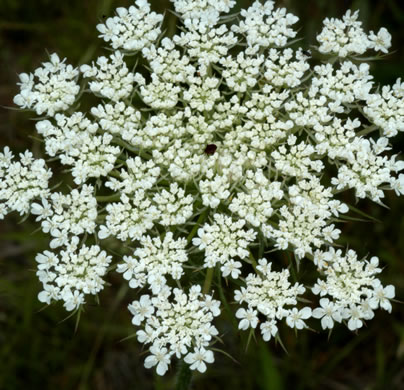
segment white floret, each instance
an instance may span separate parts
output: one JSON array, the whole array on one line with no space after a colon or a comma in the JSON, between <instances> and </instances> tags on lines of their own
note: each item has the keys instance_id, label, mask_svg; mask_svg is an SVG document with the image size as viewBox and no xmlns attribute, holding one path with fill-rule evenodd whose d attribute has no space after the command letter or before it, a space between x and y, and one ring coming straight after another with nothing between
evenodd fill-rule
<instances>
[{"instance_id":1,"label":"white floret","mask_svg":"<svg viewBox=\"0 0 404 390\"><path fill-rule=\"evenodd\" d=\"M49 187L49 181L52 176L51 170L46 167L46 162L42 159L35 159L30 151L27 150L19 155L19 161L13 161L14 157L9 148L5 147L2 153L0 153L0 219L3 219L5 215L12 211L16 211L21 215L29 213L31 205L34 200L48 197L50 192Z\"/></svg>"},{"instance_id":2,"label":"white floret","mask_svg":"<svg viewBox=\"0 0 404 390\"><path fill-rule=\"evenodd\" d=\"M107 19L105 23L97 25L97 30L102 34L98 35L111 45L113 49L121 49L129 51L139 51L146 47L148 47L157 40L161 32L161 23L164 16L151 11L149 3L145 0L137 0L135 5L126 8L120 7L116 9L116 16Z\"/></svg>"},{"instance_id":3,"label":"white floret","mask_svg":"<svg viewBox=\"0 0 404 390\"><path fill-rule=\"evenodd\" d=\"M108 57L102 56L98 58L96 64L88 65L81 65L80 70L85 78L89 78L89 88L95 95L107 98L115 102L117 102L130 96L133 90L135 81L135 75L131 72L129 70L124 60L123 53L116 51Z\"/></svg>"},{"instance_id":4,"label":"white floret","mask_svg":"<svg viewBox=\"0 0 404 390\"><path fill-rule=\"evenodd\" d=\"M73 105L80 90L80 87L77 82L79 71L71 65L65 64L65 58L61 61L56 53L50 55L50 62L43 63L41 67L37 68L33 74L23 73L19 75L20 81L20 93L14 97L14 103L22 108L32 109L39 115L45 114L50 116L54 116L56 112L65 111Z\"/></svg>"}]
</instances>

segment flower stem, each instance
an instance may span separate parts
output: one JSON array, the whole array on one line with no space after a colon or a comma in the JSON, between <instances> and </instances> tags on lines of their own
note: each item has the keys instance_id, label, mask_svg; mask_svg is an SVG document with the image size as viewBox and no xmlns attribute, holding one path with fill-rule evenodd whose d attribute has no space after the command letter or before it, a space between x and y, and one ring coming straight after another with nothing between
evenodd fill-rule
<instances>
[{"instance_id":1,"label":"flower stem","mask_svg":"<svg viewBox=\"0 0 404 390\"><path fill-rule=\"evenodd\" d=\"M214 268L207 268L205 279L202 291L203 294L205 294L209 293L210 288L212 281L214 272Z\"/></svg>"},{"instance_id":2,"label":"flower stem","mask_svg":"<svg viewBox=\"0 0 404 390\"><path fill-rule=\"evenodd\" d=\"M97 203L98 202L109 202L116 201L120 199L120 194L111 194L113 195L101 196L96 196Z\"/></svg>"},{"instance_id":3,"label":"flower stem","mask_svg":"<svg viewBox=\"0 0 404 390\"><path fill-rule=\"evenodd\" d=\"M192 239L195 235L196 234L198 229L202 223L205 219L207 214L207 209L205 209L200 215L193 228L187 238L187 242L188 244L191 243Z\"/></svg>"},{"instance_id":4,"label":"flower stem","mask_svg":"<svg viewBox=\"0 0 404 390\"><path fill-rule=\"evenodd\" d=\"M252 265L255 271L258 272L257 269L257 264L258 266L257 262L254 257L251 251L250 250L250 254L249 257Z\"/></svg>"},{"instance_id":5,"label":"flower stem","mask_svg":"<svg viewBox=\"0 0 404 390\"><path fill-rule=\"evenodd\" d=\"M179 361L179 366L177 376L177 381L175 389L178 390L189 390L190 388L191 381L192 377L192 372L189 367L185 362L181 361L180 363Z\"/></svg>"}]
</instances>

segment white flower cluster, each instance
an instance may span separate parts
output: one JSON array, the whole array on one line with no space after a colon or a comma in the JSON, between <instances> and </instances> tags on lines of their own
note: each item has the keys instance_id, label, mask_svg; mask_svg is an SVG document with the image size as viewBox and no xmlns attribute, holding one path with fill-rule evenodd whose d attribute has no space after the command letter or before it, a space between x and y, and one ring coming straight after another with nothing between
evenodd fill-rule
<instances>
[{"instance_id":1,"label":"white flower cluster","mask_svg":"<svg viewBox=\"0 0 404 390\"><path fill-rule=\"evenodd\" d=\"M192 195L189 194L185 196L185 190L179 187L177 183L171 183L169 190L163 189L160 193L156 193L153 199L160 213L160 217L157 222L164 226L183 225L193 214L193 204L194 200Z\"/></svg>"},{"instance_id":2,"label":"white flower cluster","mask_svg":"<svg viewBox=\"0 0 404 390\"><path fill-rule=\"evenodd\" d=\"M246 92L248 88L252 88L257 84L259 76L261 64L264 62L264 56L259 56L251 58L245 56L244 52L240 52L235 60L230 56L221 60L221 65L224 67L222 75L225 79L227 86L236 92Z\"/></svg>"},{"instance_id":3,"label":"white flower cluster","mask_svg":"<svg viewBox=\"0 0 404 390\"><path fill-rule=\"evenodd\" d=\"M73 105L80 90L77 80L79 75L79 71L71 65L66 65L64 60L60 61L58 55L54 53L50 57L50 62L43 63L43 67L37 68L33 75L24 73L20 74L20 93L15 96L14 103L22 108L33 109L39 115L46 114L52 116L57 112L66 110Z\"/></svg>"},{"instance_id":4,"label":"white flower cluster","mask_svg":"<svg viewBox=\"0 0 404 390\"><path fill-rule=\"evenodd\" d=\"M282 145L271 154L272 159L274 160L276 169L286 176L291 176L300 179L307 179L313 177L313 172L320 172L323 170L324 166L322 161L315 158L315 147L309 143L303 141L297 144L297 137L294 135L290 135L287 139L287 145Z\"/></svg>"},{"instance_id":5,"label":"white flower cluster","mask_svg":"<svg viewBox=\"0 0 404 390\"><path fill-rule=\"evenodd\" d=\"M141 124L141 113L132 106L128 106L123 102L118 102L114 105L110 104L100 105L91 108L91 113L96 119L101 129L108 133L118 136L132 145L136 145L140 143L137 140L138 130Z\"/></svg>"},{"instance_id":6,"label":"white flower cluster","mask_svg":"<svg viewBox=\"0 0 404 390\"><path fill-rule=\"evenodd\" d=\"M404 84L399 78L392 87L383 85L381 94L376 93L368 96L364 110L365 115L369 117L370 121L381 128L385 137L395 137L399 131L404 131L404 108L402 103L404 98Z\"/></svg>"},{"instance_id":7,"label":"white flower cluster","mask_svg":"<svg viewBox=\"0 0 404 390\"><path fill-rule=\"evenodd\" d=\"M343 113L343 108L340 103L351 103L357 100L366 100L373 85L372 78L374 77L369 74L369 64L363 63L358 66L349 61L345 61L340 64L339 69L334 69L331 64L319 65L314 68L315 76L312 80L312 88L317 90L324 96L332 100L333 104L329 104L330 109L334 112L339 113ZM335 70L335 75L333 74Z\"/></svg>"},{"instance_id":8,"label":"white flower cluster","mask_svg":"<svg viewBox=\"0 0 404 390\"><path fill-rule=\"evenodd\" d=\"M161 31L160 26L163 16L151 11L149 3L145 0L136 0L136 6L132 6L128 9L121 7L116 9L116 16L106 20L105 24L97 24L97 30L102 34L100 35L106 42L110 42L114 49L122 49L130 51L141 50L149 45L157 39Z\"/></svg>"},{"instance_id":9,"label":"white flower cluster","mask_svg":"<svg viewBox=\"0 0 404 390\"><path fill-rule=\"evenodd\" d=\"M350 144L350 146L341 157L346 160L345 165L341 165L338 170L338 175L332 179L332 184L335 185L337 190L345 188L355 188L357 198L363 198L368 197L376 202L380 201L384 196L384 192L380 188L383 183L389 184L389 187L404 195L403 184L404 175L400 174L398 178L392 175L392 172L398 172L404 169L404 161L400 160L396 161L395 155L390 158L380 155L385 151L390 149L387 138L381 137L376 143L372 140L357 138Z\"/></svg>"},{"instance_id":10,"label":"white flower cluster","mask_svg":"<svg viewBox=\"0 0 404 390\"><path fill-rule=\"evenodd\" d=\"M99 239L104 239L112 235L120 240L125 241L129 239L135 240L140 238L148 229L152 229L154 222L160 217L160 212L147 196L147 194L142 188L129 196L122 194L119 202L107 204L106 212L107 210L106 224L100 226L99 235Z\"/></svg>"},{"instance_id":11,"label":"white flower cluster","mask_svg":"<svg viewBox=\"0 0 404 390\"><path fill-rule=\"evenodd\" d=\"M245 221L241 219L236 222L230 217L218 213L213 215L214 224L205 224L197 231L198 237L193 238L192 244L205 251L205 259L204 266L210 268L214 267L218 263L222 264L221 270L224 272L230 268L236 266L237 268L241 267L241 262L236 262L231 258L238 257L243 260L249 256L248 245L254 241L257 233L252 229L244 230ZM232 275L233 278L237 278L238 274Z\"/></svg>"},{"instance_id":12,"label":"white flower cluster","mask_svg":"<svg viewBox=\"0 0 404 390\"><path fill-rule=\"evenodd\" d=\"M78 237L73 237L64 250L60 251L59 256L49 251L46 251L37 255L36 260L38 264L37 276L43 285L43 291L39 292L38 299L42 302L49 304L53 301L63 301L66 310L71 311L79 308L85 301L84 297L88 294L97 295L103 288L105 283L103 279L112 260L112 257L107 255L99 246L95 245L88 247L84 245L80 246Z\"/></svg>"},{"instance_id":13,"label":"white flower cluster","mask_svg":"<svg viewBox=\"0 0 404 390\"><path fill-rule=\"evenodd\" d=\"M256 171L249 170L245 173L246 181L244 184L247 192L238 192L229 205L229 210L232 212L237 214L240 218L244 219L253 226L258 227L267 222L274 212L273 206L277 200L283 199L283 192L281 188L282 183L275 181L271 183L260 168Z\"/></svg>"},{"instance_id":14,"label":"white flower cluster","mask_svg":"<svg viewBox=\"0 0 404 390\"><path fill-rule=\"evenodd\" d=\"M89 82L90 89L93 93L117 102L124 98L128 98L133 90L133 85L135 81L135 75L131 72L129 70L124 60L123 54L116 50L109 58L102 56L97 59L97 63L91 66L87 65L83 65L79 68L84 77L90 78L94 80Z\"/></svg>"},{"instance_id":15,"label":"white flower cluster","mask_svg":"<svg viewBox=\"0 0 404 390\"><path fill-rule=\"evenodd\" d=\"M320 301L321 306L313 311L313 317L320 318L323 329L334 327L334 321L339 322L346 319L349 330L355 330L362 327L364 320L369 320L373 318L375 309L381 308L390 312L392 308L390 300L395 297L395 288L391 285L383 287L380 280L374 277L382 271L379 267L379 261L377 257L373 257L369 260L359 260L355 251L349 249L344 256L341 251L330 248L327 252L315 251L314 260L324 278L318 279L312 290L314 294L324 297Z\"/></svg>"},{"instance_id":16,"label":"white flower cluster","mask_svg":"<svg viewBox=\"0 0 404 390\"><path fill-rule=\"evenodd\" d=\"M340 57L345 57L349 55L359 55L364 54L367 50L372 49L386 53L391 46L391 36L385 28L381 28L376 35L372 30L368 36L362 29L362 23L358 20L359 10L352 13L349 9L341 20L333 18L326 18L323 23L324 25L323 29L317 37L317 39L320 44L319 51L326 54L330 53L338 55Z\"/></svg>"},{"instance_id":17,"label":"white flower cluster","mask_svg":"<svg viewBox=\"0 0 404 390\"><path fill-rule=\"evenodd\" d=\"M310 66L306 61L306 56L301 49L295 52L291 49L287 48L281 51L273 48L268 51L268 53L264 65L264 77L267 82L275 86L296 87L301 84L301 80L310 67ZM292 60L294 56L297 60Z\"/></svg>"},{"instance_id":18,"label":"white flower cluster","mask_svg":"<svg viewBox=\"0 0 404 390\"><path fill-rule=\"evenodd\" d=\"M41 302L63 301L67 310L79 310L87 294L98 294L112 260L98 245L111 245L117 253L117 270L130 287L147 291L129 306L140 342L150 345L145 367L155 366L158 374L163 375L174 357L184 360L193 370L206 371L206 364L214 361L212 346L218 333L212 321L221 311L211 292L212 279L226 278L226 287L236 286L236 303L247 305L234 310L241 330L259 327L265 341L277 336L281 319L294 329L304 329L309 318L320 319L322 328L331 329L335 322L346 322L350 330L359 329L378 307L390 311L394 287L383 287L375 275L380 272L375 258L360 261L354 251L343 252L332 249L341 233L337 226L350 208L340 200L339 193L352 188L358 200L366 197L380 204L388 189L404 195L404 161L391 151L391 138L404 130L404 84L400 79L392 86L377 86L363 55L369 49L386 53L392 41L384 27L377 33L365 33L356 13L347 12L342 20L326 19L313 54L291 47L297 17L267 1L254 3L238 15L227 15L236 2L232 0L172 0L181 26L171 37L162 37L163 16L152 12L147 0L137 0L132 7L116 9L116 15L96 27L110 48L109 56L102 56L76 70L55 55L32 75L20 74L20 92L15 98L15 104L45 116L35 126L43 139L46 154L71 168L74 184L55 191L48 190L51 174L43 160L35 160L28 151L16 163L7 147L0 155L0 218L11 211L33 214L51 237L50 246L59 250L58 254L46 251L38 256L38 275L45 288L39 295ZM303 257L314 258L321 276L313 288L304 289L302 281L290 283L290 272L265 259L267 252L290 251L303 267ZM320 308L301 304L307 291L320 295ZM73 105L79 96L83 104L74 112ZM83 86L81 95L78 82L81 75ZM221 299L230 295L224 289Z\"/></svg>"},{"instance_id":19,"label":"white flower cluster","mask_svg":"<svg viewBox=\"0 0 404 390\"><path fill-rule=\"evenodd\" d=\"M175 9L177 13L181 14L182 18L186 20L189 19L196 19L209 26L211 26L217 23L219 18L220 13L228 13L233 6L237 3L233 0L218 1L214 0L171 0L174 4Z\"/></svg>"},{"instance_id":20,"label":"white flower cluster","mask_svg":"<svg viewBox=\"0 0 404 390\"><path fill-rule=\"evenodd\" d=\"M149 61L150 67L155 75L158 76L161 81L171 83L186 82L187 78L192 76L195 72L195 67L190 64L190 60L187 55L182 54L179 50L176 50L174 42L169 38L165 37L161 42L161 46L157 47L153 45L149 48L142 49L142 53L147 60Z\"/></svg>"},{"instance_id":21,"label":"white flower cluster","mask_svg":"<svg viewBox=\"0 0 404 390\"><path fill-rule=\"evenodd\" d=\"M119 179L113 177L109 177L109 179L105 184L105 186L110 188L114 191L126 194L130 194L141 189L146 190L151 189L156 182L158 177L160 174L160 168L151 160L145 162L140 157L136 157L133 159L127 159L126 162L127 169L122 169L119 176Z\"/></svg>"},{"instance_id":22,"label":"white flower cluster","mask_svg":"<svg viewBox=\"0 0 404 390\"><path fill-rule=\"evenodd\" d=\"M62 164L73 166L72 170L72 174L77 184L85 183L90 178L95 177L106 176L113 168L117 157L120 153L120 148L111 144L113 138L111 134L97 134L98 129L98 125L85 118L84 114L78 111L70 116L62 114L56 114L54 121L47 120L39 121L36 125L37 132L45 138L45 147L46 151L49 156L58 156ZM56 120L56 124L52 123Z\"/></svg>"},{"instance_id":23,"label":"white flower cluster","mask_svg":"<svg viewBox=\"0 0 404 390\"><path fill-rule=\"evenodd\" d=\"M294 14L287 13L286 9L282 8L274 9L274 1L266 1L263 5L259 1L255 1L252 6L247 9L241 11L241 16L245 19L238 25L232 26L232 31L245 35L248 46L248 55L257 52L262 48L273 46L281 47L286 45L289 38L294 38L297 32L290 27L299 20Z\"/></svg>"},{"instance_id":24,"label":"white flower cluster","mask_svg":"<svg viewBox=\"0 0 404 390\"><path fill-rule=\"evenodd\" d=\"M289 187L289 206L285 205L279 209L279 227L275 228L269 224L264 225L262 230L265 236L275 241L275 247L285 250L290 246L294 249L294 253L300 258L312 253L312 247L318 248L325 244L329 244L338 239L341 231L328 221L333 217L338 217L340 213L346 213L348 209L347 205L337 200L333 199L332 190L322 186L318 178L313 178L310 180L300 180L297 185L293 185Z\"/></svg>"},{"instance_id":25,"label":"white flower cluster","mask_svg":"<svg viewBox=\"0 0 404 390\"><path fill-rule=\"evenodd\" d=\"M159 110L170 109L176 106L179 100L179 95L181 91L181 88L171 83L165 82L160 81L157 75L152 74L152 82L145 86L141 86L141 95L144 102L152 108Z\"/></svg>"},{"instance_id":26,"label":"white flower cluster","mask_svg":"<svg viewBox=\"0 0 404 390\"><path fill-rule=\"evenodd\" d=\"M226 176L222 175L215 175L212 179L208 180L200 180L199 185L200 191L202 195L202 199L203 205L211 207L212 209L217 208L221 201L227 199L230 195L230 184Z\"/></svg>"},{"instance_id":27,"label":"white flower cluster","mask_svg":"<svg viewBox=\"0 0 404 390\"><path fill-rule=\"evenodd\" d=\"M220 314L219 302L214 300L208 295L202 294L200 286L192 286L187 294L179 288L171 290L166 286L156 296L143 295L138 301L134 301L129 305L129 309L133 316L132 324L137 325L144 324L144 329L137 331L138 341L145 344L152 344L150 348L151 354L145 360L145 368L156 366L158 375L164 375L167 370L173 355L178 358L185 357L185 361L191 365L191 369L202 372L206 370L206 362L211 364L214 360L212 351L206 350L212 338L218 335L218 331L212 324L212 320Z\"/></svg>"},{"instance_id":28,"label":"white flower cluster","mask_svg":"<svg viewBox=\"0 0 404 390\"><path fill-rule=\"evenodd\" d=\"M239 328L245 330L249 328L256 328L261 314L265 319L260 326L261 332L264 340L267 341L276 336L278 332L277 322L285 319L288 326L298 329L303 329L306 325L303 320L308 319L311 315L311 309L306 307L298 311L296 307L297 302L297 298L305 292L305 288L296 282L293 286L289 281L290 274L287 268L280 272L272 271L271 264L265 259L258 260L259 265L256 267L258 274L250 273L245 280L246 287L241 287L241 289L235 291L235 299L239 304L247 303L247 310L241 307L236 313L236 317L240 319Z\"/></svg>"},{"instance_id":29,"label":"white flower cluster","mask_svg":"<svg viewBox=\"0 0 404 390\"><path fill-rule=\"evenodd\" d=\"M135 250L133 256L124 256L124 263L118 264L117 271L123 274L124 279L129 281L129 287L134 288L142 287L147 283L154 294L159 294L166 284L167 281L164 275L170 275L174 280L179 280L183 274L182 264L188 261L188 257L184 247L188 246L185 238L177 240L173 239L173 233L168 231L163 241L158 237L142 236L139 240L141 246Z\"/></svg>"},{"instance_id":30,"label":"white flower cluster","mask_svg":"<svg viewBox=\"0 0 404 390\"><path fill-rule=\"evenodd\" d=\"M0 219L3 219L5 215L12 211L16 211L21 215L25 214L29 212L32 201L41 197L46 198L50 191L48 187L52 172L47 168L44 159L34 159L32 153L28 151L20 155L20 161L13 161L14 156L8 147L5 147L2 153L0 153Z\"/></svg>"},{"instance_id":31,"label":"white flower cluster","mask_svg":"<svg viewBox=\"0 0 404 390\"><path fill-rule=\"evenodd\" d=\"M189 57L197 60L199 65L201 65L200 74L205 75L207 65L214 63L218 63L238 41L233 32L229 32L225 24L223 24L217 28L211 28L196 19L185 19L184 22L188 30L187 31L173 37L174 43L187 49Z\"/></svg>"},{"instance_id":32,"label":"white flower cluster","mask_svg":"<svg viewBox=\"0 0 404 390\"><path fill-rule=\"evenodd\" d=\"M42 204L37 203L33 203L31 207L31 213L38 216L35 221L42 221L41 225L43 232L51 234L52 239L49 247L54 248L66 245L70 242L72 236L78 236L85 233L91 234L95 232L96 227L97 209L97 203L96 199L93 195L94 191L94 187L84 184L81 190L73 189L70 193L66 195L59 193L52 193L49 198L49 202L46 198L42 198Z\"/></svg>"}]
</instances>

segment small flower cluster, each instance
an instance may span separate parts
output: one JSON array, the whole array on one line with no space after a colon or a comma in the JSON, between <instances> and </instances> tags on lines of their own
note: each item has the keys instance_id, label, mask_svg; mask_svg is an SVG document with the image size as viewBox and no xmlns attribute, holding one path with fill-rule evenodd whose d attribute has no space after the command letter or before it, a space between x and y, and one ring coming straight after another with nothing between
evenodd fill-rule
<instances>
[{"instance_id":1,"label":"small flower cluster","mask_svg":"<svg viewBox=\"0 0 404 390\"><path fill-rule=\"evenodd\" d=\"M105 283L103 279L112 260L110 256L98 246L94 245L90 247L83 245L79 248L79 241L78 237L73 237L70 242L66 245L64 250L61 250L59 256L50 251L46 251L37 255L36 260L38 264L37 276L43 285L43 291L39 293L38 298L41 302L49 304L53 301L63 301L66 310L71 311L77 309L85 303L84 296L88 294L95 295L102 290Z\"/></svg>"},{"instance_id":2,"label":"small flower cluster","mask_svg":"<svg viewBox=\"0 0 404 390\"><path fill-rule=\"evenodd\" d=\"M214 224L206 224L198 229L198 237L193 238L192 244L200 249L205 251L205 259L204 266L210 268L214 267L218 263L222 264L221 270L227 274L229 269L234 267L241 268L241 263L233 260L234 257L238 257L243 260L249 256L249 252L247 248L250 243L254 241L256 234L253 229L244 230L245 221L241 219L235 222L228 216L221 214L213 214ZM239 271L236 274L232 273L232 278L237 278Z\"/></svg>"},{"instance_id":3,"label":"small flower cluster","mask_svg":"<svg viewBox=\"0 0 404 390\"><path fill-rule=\"evenodd\" d=\"M46 198L42 198L42 204L32 203L31 212L33 215L37 215L36 221L42 221L41 225L43 232L50 234L53 238L50 243L50 248L56 248L68 244L71 238L70 235L77 236L86 233L90 234L94 233L96 228L97 208L97 202L95 197L93 196L94 188L88 185L83 185L80 191L74 189L67 195L59 193L52 193L50 197L50 203Z\"/></svg>"},{"instance_id":4,"label":"small flower cluster","mask_svg":"<svg viewBox=\"0 0 404 390\"><path fill-rule=\"evenodd\" d=\"M152 238L149 236L144 236L140 238L140 247L135 250L133 256L123 256L124 263L118 264L117 272L122 273L124 278L129 281L129 286L132 288L144 287L147 282L154 294L159 294L162 289L166 286L167 279L163 275L170 275L174 280L179 280L183 274L182 264L188 262L188 257L185 248L187 245L186 239L173 240L173 233L168 232L163 241L158 237Z\"/></svg>"},{"instance_id":5,"label":"small flower cluster","mask_svg":"<svg viewBox=\"0 0 404 390\"><path fill-rule=\"evenodd\" d=\"M62 114L55 114L55 124L48 120L39 121L36 125L37 132L44 137L46 153L50 156L58 156L62 164L73 166L72 171L76 184L84 184L89 178L96 177L105 176L113 169L116 159L120 152L120 148L111 144L113 138L111 134L97 134L98 126L86 118L82 112L77 112L68 117Z\"/></svg>"},{"instance_id":6,"label":"small flower cluster","mask_svg":"<svg viewBox=\"0 0 404 390\"><path fill-rule=\"evenodd\" d=\"M276 201L282 199L284 194L281 189L282 183L275 181L270 182L261 169L259 169L255 172L250 170L245 173L246 177L246 181L244 184L246 191L244 192L240 192L234 197L229 205L229 210L233 213L237 214L240 218L246 221L253 226L258 227L267 222L272 215L274 211L273 207Z\"/></svg>"},{"instance_id":7,"label":"small flower cluster","mask_svg":"<svg viewBox=\"0 0 404 390\"><path fill-rule=\"evenodd\" d=\"M116 50L109 58L102 56L97 59L97 63L91 66L87 65L83 65L79 68L84 77L90 78L94 81L89 81L89 89L95 94L109 99L114 102L118 102L123 98L128 98L133 89L133 84L135 80L134 74L130 72L124 60L123 54Z\"/></svg>"},{"instance_id":8,"label":"small flower cluster","mask_svg":"<svg viewBox=\"0 0 404 390\"><path fill-rule=\"evenodd\" d=\"M291 245L294 249L295 255L302 259L307 254L311 254L313 247L321 247L324 242L331 243L338 239L341 231L335 228L335 225L329 223L332 217L338 217L340 213L346 213L348 209L347 205L333 198L332 191L330 188L324 188L317 177L310 180L300 180L297 185L293 185L288 188L290 206L283 205L279 210L280 217L279 222L279 227L275 228L270 225L264 225L262 230L265 236L275 241L275 247L282 249L286 249Z\"/></svg>"},{"instance_id":9,"label":"small flower cluster","mask_svg":"<svg viewBox=\"0 0 404 390\"><path fill-rule=\"evenodd\" d=\"M153 228L154 222L160 217L160 212L148 197L146 193L142 188L130 196L130 197L123 193L120 198L120 202L113 203L109 203L106 209L107 213L106 224L100 226L98 235L100 239L104 239L112 235L120 240L125 241L129 239L135 240L139 240L146 231Z\"/></svg>"},{"instance_id":10,"label":"small flower cluster","mask_svg":"<svg viewBox=\"0 0 404 390\"><path fill-rule=\"evenodd\" d=\"M395 292L392 285L384 287L376 276L381 272L376 257L362 261L352 249L345 254L333 249L341 233L337 224L345 219L349 209L338 194L351 188L358 201L367 198L380 204L388 190L404 195L404 162L391 151L391 138L404 130L404 85L400 79L392 86L377 86L363 54L369 49L386 54L392 42L389 33L382 27L378 33L364 31L356 13L347 12L342 19L326 19L312 52L291 48L298 18L270 1L257 1L237 15L226 15L237 2L230 0L172 0L181 30L165 38L161 29L164 16L153 12L147 0L137 0L131 8L117 8L115 16L96 26L102 39L110 45L111 52L75 69L55 54L31 75L21 73L16 105L47 116L36 123L37 132L43 137L45 154L69 167L74 180L59 188L50 190L51 171L27 150L17 162L7 147L0 155L0 219L12 211L34 215L50 238L50 249L37 256L38 276L44 287L38 298L42 302L62 301L67 310L79 310L89 295L96 295L104 288L107 272L116 269L132 289L141 289L143 294L129 305L139 342L149 346L145 367L155 367L159 376L166 373L172 359L182 359L193 370L206 371L206 364L214 361L212 347L220 336L213 322L220 313L220 303L213 298L212 282L220 284L225 277L226 289L221 289L221 301L234 295L240 330L259 328L265 341L280 337L282 322L297 330L308 328L310 320L319 319L323 329L332 329L335 322L345 322L350 330L357 330L380 308L390 311ZM267 253L288 250L302 268L313 257L320 276L314 286L303 287L303 275L294 277ZM319 304L304 304L311 293L319 297ZM115 260L105 251L114 247Z\"/></svg>"},{"instance_id":11,"label":"small flower cluster","mask_svg":"<svg viewBox=\"0 0 404 390\"><path fill-rule=\"evenodd\" d=\"M288 39L296 37L296 31L289 27L299 21L295 15L289 13L283 8L275 9L273 1L266 1L263 5L259 1L255 1L252 6L241 11L241 16L245 19L237 25L232 26L232 31L245 35L248 47L248 54L252 54L258 52L260 48L265 48L273 46L280 47L286 46Z\"/></svg>"},{"instance_id":12,"label":"small flower cluster","mask_svg":"<svg viewBox=\"0 0 404 390\"><path fill-rule=\"evenodd\" d=\"M349 55L359 55L363 54L370 49L387 53L391 45L391 36L385 28L381 28L376 35L372 30L368 36L362 28L362 23L358 20L359 10L352 13L349 9L341 20L333 18L324 20L324 27L317 39L320 44L319 51L326 54L330 53L338 55L340 57L345 57Z\"/></svg>"},{"instance_id":13,"label":"small flower cluster","mask_svg":"<svg viewBox=\"0 0 404 390\"><path fill-rule=\"evenodd\" d=\"M240 308L236 313L236 317L240 319L239 328L244 330L257 327L259 320L258 315L264 316L265 320L260 326L261 332L264 340L267 341L276 336L278 332L277 322L285 318L288 326L298 329L302 329L306 326L303 320L308 319L311 315L311 311L310 307L305 307L299 310L295 307L297 303L297 298L305 292L305 288L301 285L297 283L293 285L289 282L290 272L286 269L280 272L272 271L271 264L265 259L260 259L256 268L258 274L250 273L245 280L246 287L235 291L235 299L239 304L247 303L248 309Z\"/></svg>"},{"instance_id":14,"label":"small flower cluster","mask_svg":"<svg viewBox=\"0 0 404 390\"><path fill-rule=\"evenodd\" d=\"M212 299L212 297L201 293L201 286L191 286L188 294L177 288L171 290L166 286L156 296L142 295L139 301L133 301L128 308L133 315L132 324L137 325L145 323L145 330L138 330L137 337L139 342L152 345L150 349L151 355L145 359L145 368L156 366L158 375L164 375L174 354L177 358L185 357L185 361L191 365L191 369L196 369L203 373L206 369L206 363L212 363L214 360L212 352L205 349L210 343L213 337L218 335L218 331L212 324L212 320L220 314L219 302Z\"/></svg>"},{"instance_id":15,"label":"small flower cluster","mask_svg":"<svg viewBox=\"0 0 404 390\"><path fill-rule=\"evenodd\" d=\"M381 308L389 312L392 308L390 301L395 295L395 288L391 285L383 287L380 280L374 277L382 271L379 267L379 261L377 257L373 257L368 261L359 260L354 250L348 250L344 257L341 250L336 250L331 247L327 252L317 251L314 255L314 261L318 266L323 278L319 279L312 289L313 293L321 297L328 296L332 299L322 298L320 302L321 307L313 310L313 317L320 318L323 329L334 327L334 321L339 322L343 320L348 320L347 325L351 331L362 328L364 320L371 320L374 316L374 310Z\"/></svg>"},{"instance_id":16,"label":"small flower cluster","mask_svg":"<svg viewBox=\"0 0 404 390\"><path fill-rule=\"evenodd\" d=\"M130 51L134 51L141 50L157 40L161 31L160 27L163 17L155 12L151 12L149 3L145 0L136 0L136 6L132 6L127 9L122 7L117 8L115 17L107 19L105 24L97 24L97 30L101 33L100 37L103 38L106 42L110 42L113 49L122 49Z\"/></svg>"},{"instance_id":17,"label":"small flower cluster","mask_svg":"<svg viewBox=\"0 0 404 390\"><path fill-rule=\"evenodd\" d=\"M173 1L176 12L180 14L186 20L191 20L196 19L209 26L212 26L217 23L220 13L228 13L230 10L237 3L233 0L218 1L212 0L177 0Z\"/></svg>"},{"instance_id":18,"label":"small flower cluster","mask_svg":"<svg viewBox=\"0 0 404 390\"><path fill-rule=\"evenodd\" d=\"M43 67L37 68L33 75L24 73L20 74L20 93L15 96L14 103L22 108L32 109L39 115L45 114L52 116L57 112L66 110L73 104L80 90L77 80L79 75L78 69L74 68L70 65L65 64L65 59L61 61L56 53L50 55L50 62L43 63Z\"/></svg>"},{"instance_id":19,"label":"small flower cluster","mask_svg":"<svg viewBox=\"0 0 404 390\"><path fill-rule=\"evenodd\" d=\"M364 112L374 124L380 127L383 131L383 135L387 137L393 137L397 135L399 131L404 131L404 109L402 103L404 96L404 84L399 78L392 87L388 86L383 86L381 94L377 93L369 96L364 107Z\"/></svg>"},{"instance_id":20,"label":"small flower cluster","mask_svg":"<svg viewBox=\"0 0 404 390\"><path fill-rule=\"evenodd\" d=\"M48 183L52 175L51 171L47 168L44 159L34 159L32 153L28 151L20 155L20 161L13 161L14 156L8 147L5 147L0 156L0 219L3 219L5 215L12 211L16 211L21 215L25 214L29 212L32 201L37 198L45 198L49 195L50 191L48 187Z\"/></svg>"}]
</instances>

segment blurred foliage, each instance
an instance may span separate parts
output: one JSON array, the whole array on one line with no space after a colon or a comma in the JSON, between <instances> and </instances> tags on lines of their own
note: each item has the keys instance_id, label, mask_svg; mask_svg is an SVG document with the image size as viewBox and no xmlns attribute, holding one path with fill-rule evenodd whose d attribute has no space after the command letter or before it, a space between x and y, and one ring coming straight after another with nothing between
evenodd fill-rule
<instances>
[{"instance_id":1,"label":"blurred foliage","mask_svg":"<svg viewBox=\"0 0 404 390\"><path fill-rule=\"evenodd\" d=\"M47 238L36 231L37 226L31 219L18 225L18 216L10 215L0 226L0 389L119 390L123 389L158 390L172 389L175 378L175 366L169 377L157 378L151 370L144 369L141 348L134 339L122 340L134 332L126 306L134 297L122 284L119 275L109 277L110 286L100 295L100 305L87 307L75 332L76 318L68 318L63 308L55 305L44 310L37 298L40 286L34 274L35 254L47 248ZM335 328L329 339L325 332L301 331L296 338L292 330L281 329L288 354L273 342L251 341L246 352L248 335L234 332L234 322L222 320L217 324L225 342L223 349L231 354L238 363L217 352L215 362L205 375L195 375L193 389L273 390L292 389L373 389L404 390L404 305L395 303L392 315L378 311L375 318L355 335L342 326ZM0 106L13 107L12 100L17 91L17 73L33 71L47 57L46 52L56 52L62 57L68 57L70 63L79 64L91 60L101 49L103 42L97 38L96 23L112 13L114 8L131 4L130 0L71 0L67 2L50 0L1 0L0 15ZM386 26L393 36L393 54L382 62L373 64L373 74L379 83L393 83L397 77L404 77L404 5L402 0L338 0L285 0L276 2L299 16L299 36L312 45L324 17L340 17L347 8L360 9L360 17L366 29L373 30ZM386 202L390 210L361 200L359 208L384 222L345 223L342 243L358 250L361 255L377 255L386 266L382 277L384 284L394 283L398 299L404 300L404 237L403 200L388 192ZM34 134L34 124L27 113L0 108L0 146L9 145L17 152L28 148L40 155L40 145L30 137ZM154 9L161 12L170 7L169 0L150 0ZM404 142L402 133L395 141L395 152L403 150ZM248 6L253 1L239 0L235 10Z\"/></svg>"}]
</instances>

